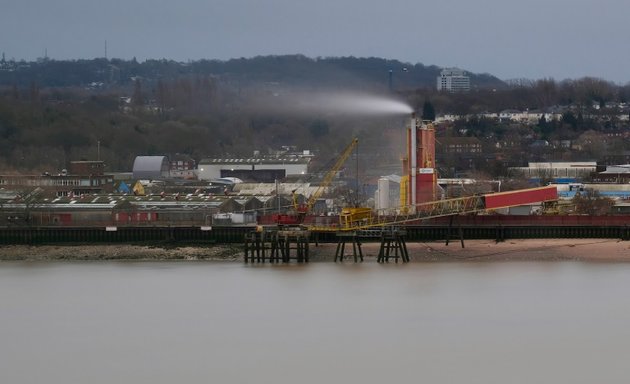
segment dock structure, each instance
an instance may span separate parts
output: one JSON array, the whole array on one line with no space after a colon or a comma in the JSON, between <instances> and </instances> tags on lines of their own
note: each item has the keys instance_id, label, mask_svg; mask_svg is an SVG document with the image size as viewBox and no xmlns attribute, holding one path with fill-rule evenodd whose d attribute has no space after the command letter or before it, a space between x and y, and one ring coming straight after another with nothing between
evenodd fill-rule
<instances>
[{"instance_id":1,"label":"dock structure","mask_svg":"<svg viewBox=\"0 0 630 384\"><path fill-rule=\"evenodd\" d=\"M334 261L343 261L345 255L346 243L351 242L353 251L352 255L354 262L363 261L363 253L361 247L361 243L359 231L345 231L341 232L337 232L337 244Z\"/></svg>"},{"instance_id":2,"label":"dock structure","mask_svg":"<svg viewBox=\"0 0 630 384\"><path fill-rule=\"evenodd\" d=\"M341 231L336 233L337 243L334 262L343 261L344 257L348 256L345 251L347 242L352 244L352 257L355 262L363 261L363 252L361 246L364 241L380 241L380 245L377 260L379 262L388 262L393 259L397 263L399 259L405 263L410 261L405 240L406 231L400 229L395 227L382 227L384 228L350 231Z\"/></svg>"},{"instance_id":3,"label":"dock structure","mask_svg":"<svg viewBox=\"0 0 630 384\"><path fill-rule=\"evenodd\" d=\"M458 218L459 216L452 215L454 216L450 216L449 221L446 237L445 245L448 246L451 239L455 238L459 239L461 244L461 248L465 248L464 239L464 235L461 223L457 219L457 232L456 236L453 232L454 223L454 219ZM497 226L497 242L499 242L499 231Z\"/></svg>"},{"instance_id":4,"label":"dock structure","mask_svg":"<svg viewBox=\"0 0 630 384\"><path fill-rule=\"evenodd\" d=\"M274 228L270 229L259 229L246 233L244 241L244 259L245 263L252 262L264 263L266 261L273 263L288 263L292 260L296 260L298 263L309 262L310 232L299 228L281 229Z\"/></svg>"},{"instance_id":5,"label":"dock structure","mask_svg":"<svg viewBox=\"0 0 630 384\"><path fill-rule=\"evenodd\" d=\"M393 259L397 264L399 259L404 263L406 263L410 261L405 239L406 235L406 231L391 227L389 228L384 228L381 232L379 254L378 252L377 262L386 263Z\"/></svg>"}]
</instances>

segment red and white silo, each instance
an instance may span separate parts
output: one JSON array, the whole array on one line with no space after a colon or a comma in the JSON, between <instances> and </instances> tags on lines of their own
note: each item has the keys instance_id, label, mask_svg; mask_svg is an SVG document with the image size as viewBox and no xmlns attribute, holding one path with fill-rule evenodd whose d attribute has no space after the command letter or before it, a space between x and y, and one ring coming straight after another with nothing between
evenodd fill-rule
<instances>
[{"instance_id":1,"label":"red and white silo","mask_svg":"<svg viewBox=\"0 0 630 384\"><path fill-rule=\"evenodd\" d=\"M437 181L437 174L435 168L435 131L433 125L427 122L419 122L415 115L416 114L412 114L407 132L407 155L403 160L403 171L404 177L402 182L406 185L401 185L401 189L405 194L405 200L403 205L415 213L417 205L437 200L436 199Z\"/></svg>"}]
</instances>

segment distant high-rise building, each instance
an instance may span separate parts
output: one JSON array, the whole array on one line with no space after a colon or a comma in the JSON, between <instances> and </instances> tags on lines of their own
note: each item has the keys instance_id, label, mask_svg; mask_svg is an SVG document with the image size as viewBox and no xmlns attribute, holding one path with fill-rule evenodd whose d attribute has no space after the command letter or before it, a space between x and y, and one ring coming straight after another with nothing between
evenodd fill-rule
<instances>
[{"instance_id":1,"label":"distant high-rise building","mask_svg":"<svg viewBox=\"0 0 630 384\"><path fill-rule=\"evenodd\" d=\"M465 92L470 90L470 77L466 75L466 71L456 68L446 68L441 71L440 75L437 79L437 91L460 92Z\"/></svg>"}]
</instances>

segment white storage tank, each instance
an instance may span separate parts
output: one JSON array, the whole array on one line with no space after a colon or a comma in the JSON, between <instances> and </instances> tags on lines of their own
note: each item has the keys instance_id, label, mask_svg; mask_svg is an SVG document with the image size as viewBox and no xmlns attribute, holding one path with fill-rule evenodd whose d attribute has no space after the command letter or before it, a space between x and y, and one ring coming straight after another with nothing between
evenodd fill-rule
<instances>
[{"instance_id":1,"label":"white storage tank","mask_svg":"<svg viewBox=\"0 0 630 384\"><path fill-rule=\"evenodd\" d=\"M379 214L387 214L390 208L390 182L388 178L382 177L378 180L377 188L378 192L378 200L377 207Z\"/></svg>"}]
</instances>

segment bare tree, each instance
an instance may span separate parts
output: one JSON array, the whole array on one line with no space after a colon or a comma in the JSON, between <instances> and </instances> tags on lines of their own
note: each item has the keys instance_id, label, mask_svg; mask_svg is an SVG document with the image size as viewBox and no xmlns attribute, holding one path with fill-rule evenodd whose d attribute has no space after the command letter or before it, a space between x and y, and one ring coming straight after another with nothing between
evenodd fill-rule
<instances>
[{"instance_id":1,"label":"bare tree","mask_svg":"<svg viewBox=\"0 0 630 384\"><path fill-rule=\"evenodd\" d=\"M575 205L575 212L579 214L598 215L604 215L609 214L611 209L614 204L613 200L609 198L600 196L598 192L591 189L584 190L586 191L576 193L571 202Z\"/></svg>"}]
</instances>

